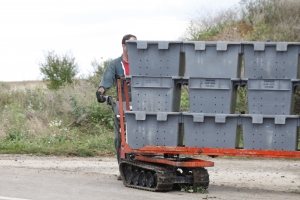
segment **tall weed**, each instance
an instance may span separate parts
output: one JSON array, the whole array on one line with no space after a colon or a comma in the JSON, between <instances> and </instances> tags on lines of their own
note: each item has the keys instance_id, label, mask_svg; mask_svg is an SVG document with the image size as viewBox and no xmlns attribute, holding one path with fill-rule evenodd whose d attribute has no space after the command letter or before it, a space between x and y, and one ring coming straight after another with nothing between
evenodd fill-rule
<instances>
[{"instance_id":1,"label":"tall weed","mask_svg":"<svg viewBox=\"0 0 300 200\"><path fill-rule=\"evenodd\" d=\"M99 155L105 153L114 153L113 136L113 118L111 108L105 104L99 104L96 100L95 94L96 88L92 83L86 80L77 80L76 82L62 86L57 90L51 90L38 88L25 90L10 90L10 88L4 85L0 85L2 89L0 93L0 106L1 110L0 115L0 153L34 153L57 154L68 154L84 156Z\"/></svg>"},{"instance_id":2,"label":"tall weed","mask_svg":"<svg viewBox=\"0 0 300 200\"><path fill-rule=\"evenodd\" d=\"M296 42L300 41L300 37L299 33L300 29L300 4L298 0L259 0L261 1L253 0L242 0L240 1L243 18L245 21L253 25L254 29L254 33L249 35L249 40L258 41L263 41L267 39L274 41L285 41Z\"/></svg>"}]
</instances>

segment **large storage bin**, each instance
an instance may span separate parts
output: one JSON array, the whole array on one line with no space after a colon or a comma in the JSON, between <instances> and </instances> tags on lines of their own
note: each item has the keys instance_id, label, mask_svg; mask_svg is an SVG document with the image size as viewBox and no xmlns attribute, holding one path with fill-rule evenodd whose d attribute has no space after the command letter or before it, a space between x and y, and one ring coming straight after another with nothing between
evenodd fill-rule
<instances>
[{"instance_id":1,"label":"large storage bin","mask_svg":"<svg viewBox=\"0 0 300 200\"><path fill-rule=\"evenodd\" d=\"M248 92L247 90L248 102L248 110L249 114L256 114L277 115L289 115L293 112L294 96L294 89L299 83L300 79L242 79L242 83L247 83Z\"/></svg>"},{"instance_id":2,"label":"large storage bin","mask_svg":"<svg viewBox=\"0 0 300 200\"><path fill-rule=\"evenodd\" d=\"M240 76L241 63L242 59L241 48L241 43L212 42L183 42L184 50L185 54L186 70L186 76L191 77L202 77L225 78L239 78Z\"/></svg>"},{"instance_id":3,"label":"large storage bin","mask_svg":"<svg viewBox=\"0 0 300 200\"><path fill-rule=\"evenodd\" d=\"M295 79L299 78L299 51L300 43L273 42L249 42L247 43L243 43L243 48L245 68L245 78L258 78L269 79L267 78Z\"/></svg>"},{"instance_id":4,"label":"large storage bin","mask_svg":"<svg viewBox=\"0 0 300 200\"><path fill-rule=\"evenodd\" d=\"M127 40L126 43L126 48L128 52L128 57L130 64L130 75L153 76L184 76L184 56L182 50L182 41L151 41L131 40Z\"/></svg>"},{"instance_id":5,"label":"large storage bin","mask_svg":"<svg viewBox=\"0 0 300 200\"><path fill-rule=\"evenodd\" d=\"M196 78L190 77L188 80L189 90L190 112L195 113L220 113L229 114L235 112L236 98L236 93L237 88L240 84L240 79L210 78Z\"/></svg>"},{"instance_id":6,"label":"large storage bin","mask_svg":"<svg viewBox=\"0 0 300 200\"><path fill-rule=\"evenodd\" d=\"M181 113L177 112L143 112L125 111L126 127L126 140L129 146L133 149L139 149L145 146L169 146L173 147L178 146L182 146L183 137L179 127L179 123L181 119Z\"/></svg>"},{"instance_id":7,"label":"large storage bin","mask_svg":"<svg viewBox=\"0 0 300 200\"><path fill-rule=\"evenodd\" d=\"M119 101L116 101L112 102L112 107L114 114L119 115L120 111L119 105ZM126 103L127 102L123 101L123 111L126 111ZM131 102L129 102L129 111L132 110Z\"/></svg>"},{"instance_id":8,"label":"large storage bin","mask_svg":"<svg viewBox=\"0 0 300 200\"><path fill-rule=\"evenodd\" d=\"M299 116L291 115L241 115L243 131L243 137L244 149L270 150L289 150L293 151L297 150L297 144L298 140L297 136L298 132L298 124Z\"/></svg>"},{"instance_id":9,"label":"large storage bin","mask_svg":"<svg viewBox=\"0 0 300 200\"><path fill-rule=\"evenodd\" d=\"M136 76L132 76L127 78L130 83L131 87L132 103L131 102L132 107L132 111L143 111L164 112L175 112L179 111L180 106L181 88L181 77L156 77Z\"/></svg>"},{"instance_id":10,"label":"large storage bin","mask_svg":"<svg viewBox=\"0 0 300 200\"><path fill-rule=\"evenodd\" d=\"M196 147L219 148L233 148L238 147L239 138L237 132L237 127L238 123L239 115L235 114L212 114L190 113L182 113L183 117L184 127L184 142L186 147Z\"/></svg>"}]
</instances>

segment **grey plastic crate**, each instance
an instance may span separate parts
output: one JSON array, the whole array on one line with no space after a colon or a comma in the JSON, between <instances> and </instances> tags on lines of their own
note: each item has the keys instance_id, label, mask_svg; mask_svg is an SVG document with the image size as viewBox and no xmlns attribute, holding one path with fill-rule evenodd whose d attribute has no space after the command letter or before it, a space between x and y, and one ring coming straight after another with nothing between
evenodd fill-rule
<instances>
[{"instance_id":1,"label":"grey plastic crate","mask_svg":"<svg viewBox=\"0 0 300 200\"><path fill-rule=\"evenodd\" d=\"M186 76L191 77L202 77L225 78L240 78L240 73L242 57L241 43L212 42L183 42L183 48L185 53L186 71Z\"/></svg>"},{"instance_id":2,"label":"grey plastic crate","mask_svg":"<svg viewBox=\"0 0 300 200\"><path fill-rule=\"evenodd\" d=\"M113 101L112 104L113 111L115 115L119 115L120 114L119 101ZM126 102L123 102L123 111L126 111ZM129 111L132 110L132 104L133 103L129 102Z\"/></svg>"},{"instance_id":3,"label":"grey plastic crate","mask_svg":"<svg viewBox=\"0 0 300 200\"><path fill-rule=\"evenodd\" d=\"M243 84L247 81L247 86L248 92L247 90L248 102L248 114L255 114L278 115L289 115L293 112L294 98L294 89L299 83L300 79L242 79Z\"/></svg>"},{"instance_id":4,"label":"grey plastic crate","mask_svg":"<svg viewBox=\"0 0 300 200\"><path fill-rule=\"evenodd\" d=\"M299 60L299 51L300 43L273 42L250 42L248 43L242 43L243 47L244 58L245 68L245 78L261 78L265 79L270 78L280 78L295 79L299 78L300 73L299 68L300 65Z\"/></svg>"},{"instance_id":5,"label":"grey plastic crate","mask_svg":"<svg viewBox=\"0 0 300 200\"><path fill-rule=\"evenodd\" d=\"M126 77L130 83L131 87L132 103L132 111L143 111L164 112L175 112L179 111L180 106L181 88L181 83L182 81L180 77L156 77L136 76Z\"/></svg>"},{"instance_id":6,"label":"grey plastic crate","mask_svg":"<svg viewBox=\"0 0 300 200\"><path fill-rule=\"evenodd\" d=\"M184 138L185 146L188 147L226 148L234 148L238 146L239 138L237 132L237 127L238 123L239 115L235 114L212 114L190 113L182 113L184 125Z\"/></svg>"},{"instance_id":7,"label":"grey plastic crate","mask_svg":"<svg viewBox=\"0 0 300 200\"><path fill-rule=\"evenodd\" d=\"M213 78L196 78L190 77L188 80L189 90L190 112L195 113L220 113L229 114L235 112L237 88L240 84L240 79L236 78L237 79Z\"/></svg>"},{"instance_id":8,"label":"grey plastic crate","mask_svg":"<svg viewBox=\"0 0 300 200\"><path fill-rule=\"evenodd\" d=\"M244 149L270 150L289 150L293 151L297 150L297 146L298 138L297 140L298 128L298 124L299 116L291 115L241 115L241 118L243 130L243 137Z\"/></svg>"},{"instance_id":9,"label":"grey plastic crate","mask_svg":"<svg viewBox=\"0 0 300 200\"><path fill-rule=\"evenodd\" d=\"M181 113L177 112L162 112L158 113L154 112L129 111L125 111L126 127L126 140L129 146L133 149L139 149L145 146L169 146L173 147L178 146L182 146L183 137L179 127L179 123L181 119Z\"/></svg>"},{"instance_id":10,"label":"grey plastic crate","mask_svg":"<svg viewBox=\"0 0 300 200\"><path fill-rule=\"evenodd\" d=\"M128 52L128 57L130 64L130 75L153 76L184 76L184 55L182 51L182 41L151 41L131 40L127 40L126 43L126 48Z\"/></svg>"}]
</instances>

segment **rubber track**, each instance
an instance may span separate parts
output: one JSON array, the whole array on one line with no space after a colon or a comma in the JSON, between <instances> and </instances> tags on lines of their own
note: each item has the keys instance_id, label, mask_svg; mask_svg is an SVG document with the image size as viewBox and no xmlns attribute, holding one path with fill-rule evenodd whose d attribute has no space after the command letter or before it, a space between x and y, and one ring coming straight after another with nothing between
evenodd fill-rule
<instances>
[{"instance_id":1,"label":"rubber track","mask_svg":"<svg viewBox=\"0 0 300 200\"><path fill-rule=\"evenodd\" d=\"M209 185L209 175L206 169L204 168L194 168L196 169L192 169L194 180L193 188L194 187L202 187L203 189L207 189Z\"/></svg>"},{"instance_id":2,"label":"rubber track","mask_svg":"<svg viewBox=\"0 0 300 200\"><path fill-rule=\"evenodd\" d=\"M168 191L172 189L174 180L174 176L172 170L166 168L162 166L156 165L151 164L143 162L130 160L124 160L120 163L120 167L119 165L121 176L122 176L123 184L127 187L135 188L154 192L157 191ZM144 169L152 171L155 171L157 175L157 183L156 188L151 188L127 184L124 173L123 169L125 165L126 164Z\"/></svg>"}]
</instances>

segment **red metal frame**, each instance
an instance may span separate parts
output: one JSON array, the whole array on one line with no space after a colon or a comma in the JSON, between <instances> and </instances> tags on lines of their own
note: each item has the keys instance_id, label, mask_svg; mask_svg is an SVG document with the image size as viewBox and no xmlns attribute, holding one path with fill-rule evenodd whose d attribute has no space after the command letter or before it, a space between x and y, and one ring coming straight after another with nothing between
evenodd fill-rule
<instances>
[{"instance_id":1,"label":"red metal frame","mask_svg":"<svg viewBox=\"0 0 300 200\"><path fill-rule=\"evenodd\" d=\"M272 150L255 150L241 149L219 148L209 148L187 147L175 147L155 146L146 146L138 150L133 150L134 153L141 154L151 154L153 155L158 154L162 152L165 154L182 154L197 155L220 156L238 156L255 157L278 158L300 158L300 151L294 151Z\"/></svg>"},{"instance_id":2,"label":"red metal frame","mask_svg":"<svg viewBox=\"0 0 300 200\"><path fill-rule=\"evenodd\" d=\"M161 158L146 156L138 155L134 157L136 160L143 161L147 162L154 163L166 164L178 167L209 167L214 166L214 162L201 160L202 159L192 159L180 161L176 160L175 161L167 158Z\"/></svg>"},{"instance_id":3,"label":"red metal frame","mask_svg":"<svg viewBox=\"0 0 300 200\"><path fill-rule=\"evenodd\" d=\"M131 149L129 145L125 142L124 117L122 98L121 80L124 84L125 95L126 101L126 110L129 110L129 104L128 87L125 78L117 79L120 116L121 136L121 158L125 159L125 154L128 153L135 154L135 159L137 160L154 163L168 164L173 166L184 167L206 167L213 166L213 162L200 160L201 159L193 159L186 161L174 161L164 158L158 158L154 156L158 155L173 154L197 155L220 156L241 156L254 157L277 158L300 158L300 151L266 150L254 150L240 149L218 148L208 148L186 147L177 147L155 146L146 146L140 149L135 150Z\"/></svg>"}]
</instances>

